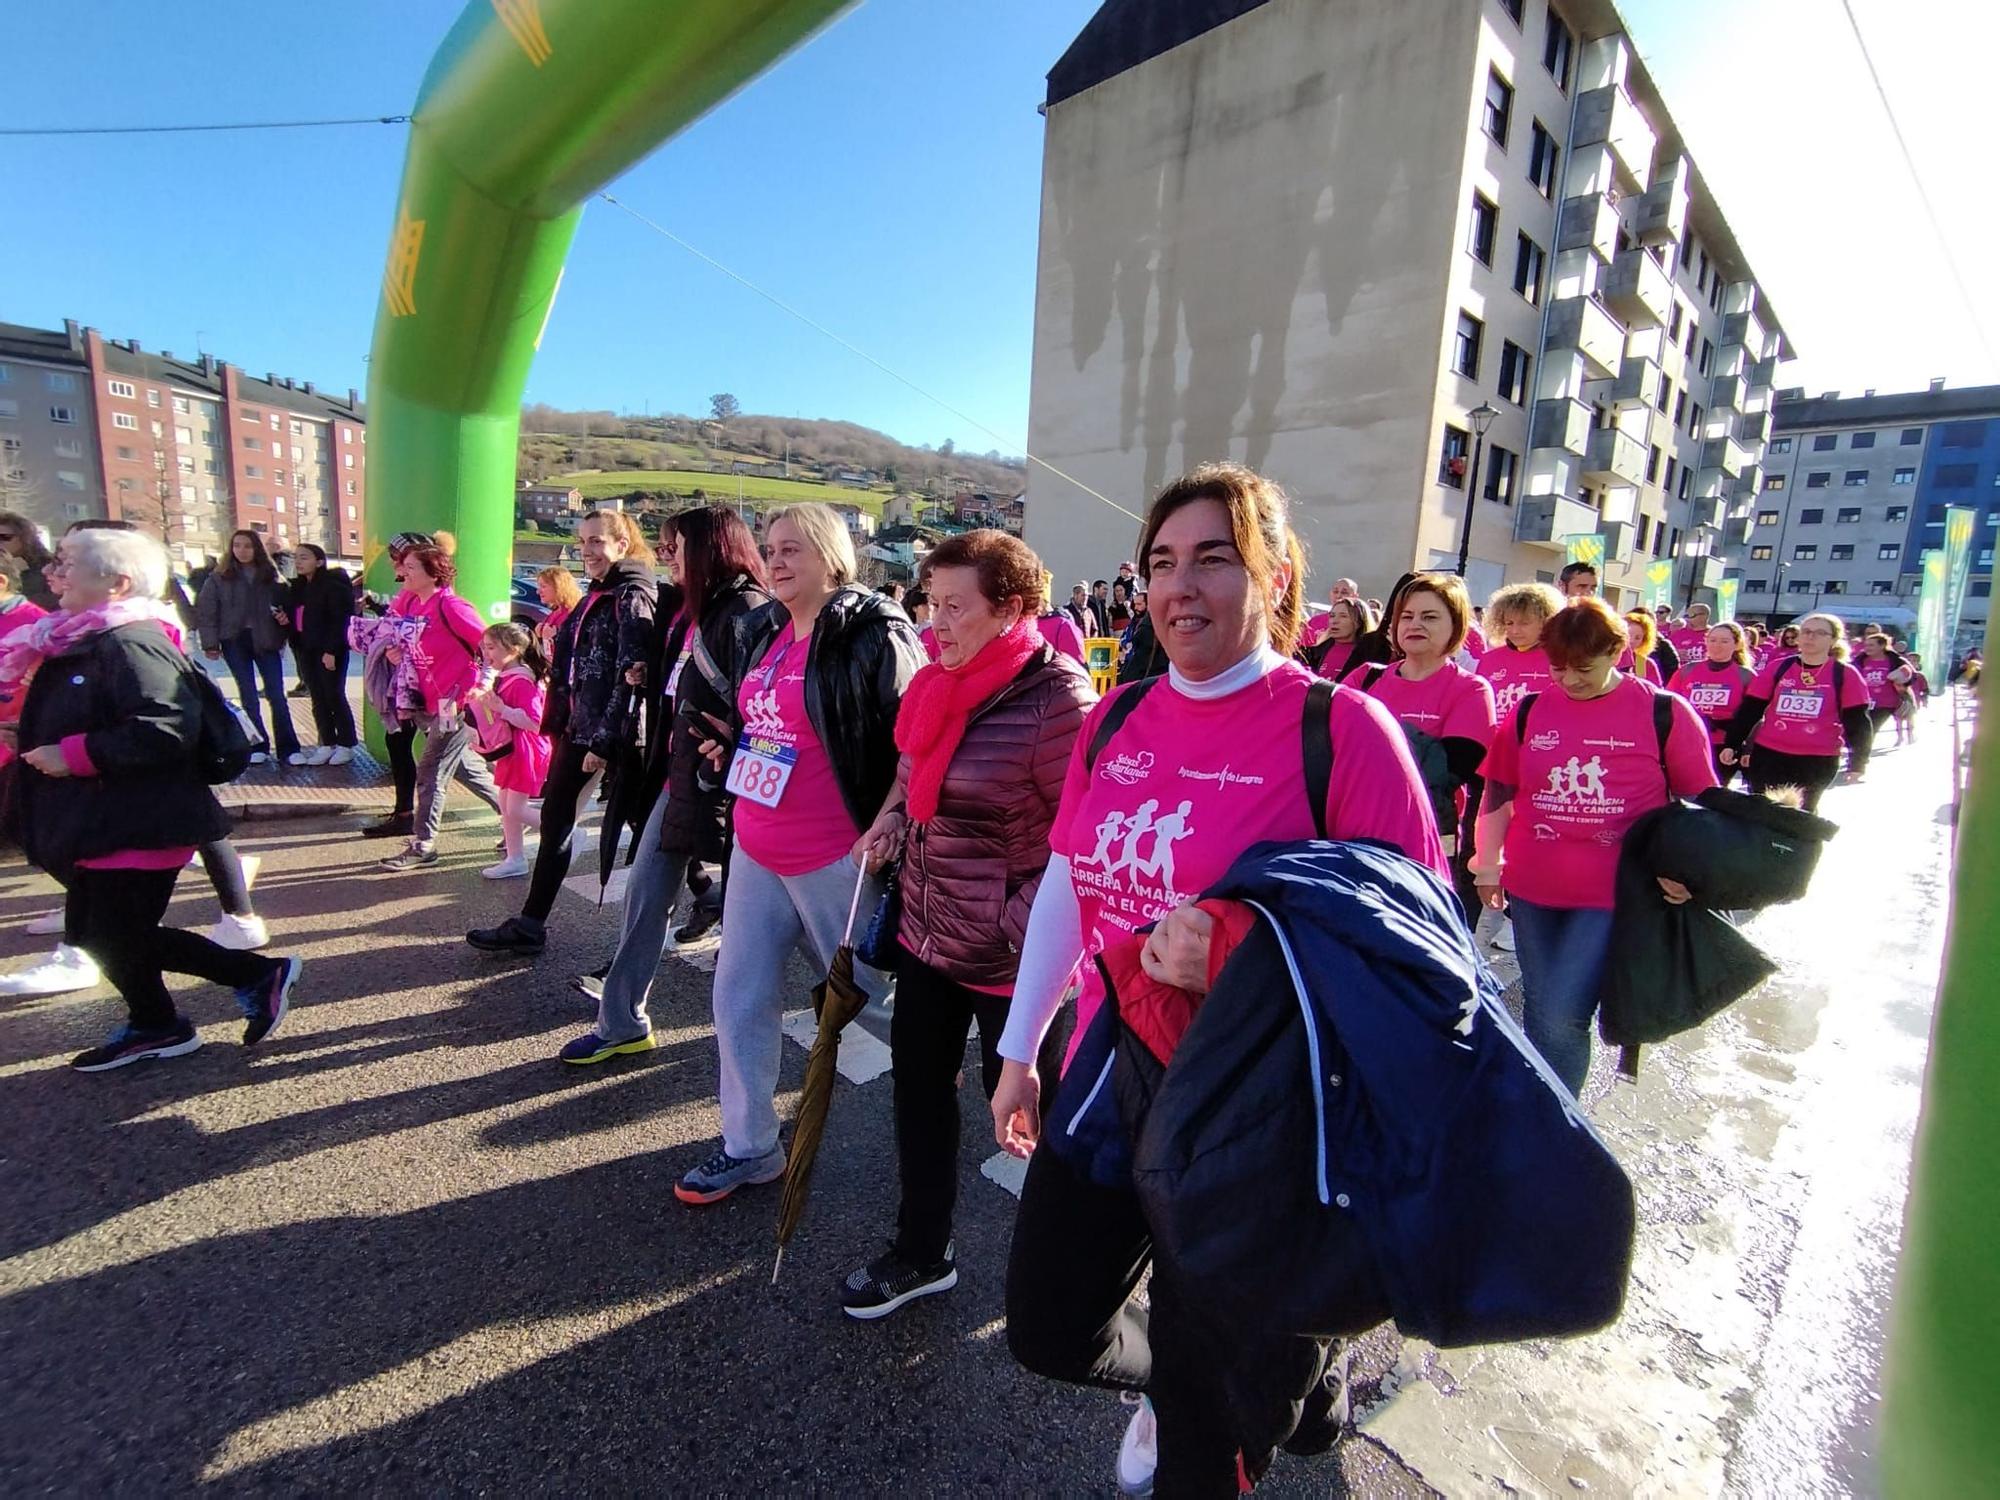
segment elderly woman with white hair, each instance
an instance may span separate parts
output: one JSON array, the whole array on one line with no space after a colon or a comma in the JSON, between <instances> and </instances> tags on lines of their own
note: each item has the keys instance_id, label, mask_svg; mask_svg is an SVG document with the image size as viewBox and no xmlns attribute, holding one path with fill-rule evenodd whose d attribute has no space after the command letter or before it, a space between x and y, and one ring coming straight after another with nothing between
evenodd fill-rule
<instances>
[{"instance_id":1,"label":"elderly woman with white hair","mask_svg":"<svg viewBox=\"0 0 2000 1500\"><path fill-rule=\"evenodd\" d=\"M728 865L723 936L714 978L713 1009L720 1058L721 1148L679 1180L675 1192L684 1203L712 1203L745 1186L773 1181L786 1171L774 1101L779 1074L785 960L792 947L803 946L822 970L835 957L856 902L864 922L878 895L877 882L856 857L862 830L871 827L898 773L894 730L903 691L927 659L914 626L898 604L855 584L857 562L846 527L831 507L811 502L773 512L764 531L768 589L774 601L752 617L748 670L731 692L738 710L732 722L705 714L714 736L702 748L733 801L734 849Z\"/></svg>"},{"instance_id":2,"label":"elderly woman with white hair","mask_svg":"<svg viewBox=\"0 0 2000 1500\"><path fill-rule=\"evenodd\" d=\"M129 1018L104 1044L77 1055L70 1066L92 1072L193 1052L201 1036L175 1005L161 971L191 974L231 987L247 1020L244 1043L257 1043L282 1020L301 967L297 960L226 949L199 935L161 926L178 875L201 845L226 836L229 821L196 767L204 705L195 671L162 627L168 563L159 542L134 531L91 529L64 537L58 557L64 580L61 610L9 639L0 659L0 678L30 682L17 730L23 770L20 804L22 843L29 859L64 883L71 929L127 1003Z\"/></svg>"}]
</instances>

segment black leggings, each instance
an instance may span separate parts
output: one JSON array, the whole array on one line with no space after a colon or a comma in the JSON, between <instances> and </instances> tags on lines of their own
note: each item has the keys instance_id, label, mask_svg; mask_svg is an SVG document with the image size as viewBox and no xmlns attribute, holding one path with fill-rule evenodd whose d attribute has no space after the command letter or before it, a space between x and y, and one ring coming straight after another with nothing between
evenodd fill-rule
<instances>
[{"instance_id":1,"label":"black leggings","mask_svg":"<svg viewBox=\"0 0 2000 1500\"><path fill-rule=\"evenodd\" d=\"M153 1031L174 1026L179 1015L162 976L163 971L193 975L239 990L268 976L278 961L256 953L227 950L198 934L161 925L180 870L75 870L68 885L65 917L80 946L91 955L125 1000L133 1027Z\"/></svg>"},{"instance_id":2,"label":"black leggings","mask_svg":"<svg viewBox=\"0 0 2000 1500\"><path fill-rule=\"evenodd\" d=\"M929 1266L941 1260L950 1241L959 1180L960 1115L957 1080L964 1058L968 1031L976 1016L981 1043L983 1088L989 1100L998 1084L1002 1062L996 1048L1009 1011L1010 997L972 991L903 950L899 955L897 997L891 1022L895 1128L901 1187L895 1252L914 1265Z\"/></svg>"},{"instance_id":3,"label":"black leggings","mask_svg":"<svg viewBox=\"0 0 2000 1500\"><path fill-rule=\"evenodd\" d=\"M246 917L255 915L241 858L227 838L198 846L198 852L206 874L217 895L222 910L231 915ZM74 903L66 903L63 942L72 947L83 947Z\"/></svg>"},{"instance_id":4,"label":"black leggings","mask_svg":"<svg viewBox=\"0 0 2000 1500\"><path fill-rule=\"evenodd\" d=\"M415 803L416 759L414 747L417 731L415 725L407 725L385 733L385 743L390 765L395 797L393 813L398 816L413 816Z\"/></svg>"},{"instance_id":5,"label":"black leggings","mask_svg":"<svg viewBox=\"0 0 2000 1500\"><path fill-rule=\"evenodd\" d=\"M579 803L592 775L582 766L589 749L561 738L555 742L542 797L540 844L521 915L535 922L545 922L555 903L563 880L568 874Z\"/></svg>"},{"instance_id":6,"label":"black leggings","mask_svg":"<svg viewBox=\"0 0 2000 1500\"><path fill-rule=\"evenodd\" d=\"M1773 788L1796 787L1803 792L1805 810L1815 811L1823 792L1837 776L1840 765L1840 756L1804 756L1778 752L1759 746L1753 746L1745 777L1751 792L1761 794Z\"/></svg>"},{"instance_id":7,"label":"black leggings","mask_svg":"<svg viewBox=\"0 0 2000 1500\"><path fill-rule=\"evenodd\" d=\"M343 649L335 653L335 666L330 669L323 664L322 653L298 651L298 663L301 677L309 691L318 744L329 747L354 747L358 741L351 707L347 700L346 686L349 652Z\"/></svg>"},{"instance_id":8,"label":"black leggings","mask_svg":"<svg viewBox=\"0 0 2000 1500\"><path fill-rule=\"evenodd\" d=\"M1242 1410L1231 1400L1238 1373L1249 1371L1258 1390L1290 1392L1295 1423L1305 1398L1327 1367L1329 1344L1311 1338L1258 1335L1220 1324L1200 1304L1177 1290L1170 1267L1154 1261L1150 1230L1131 1189L1101 1187L1077 1175L1046 1144L1031 1157L1014 1231L1006 1287L1006 1329L1011 1352L1025 1368L1049 1378L1118 1390L1145 1390L1159 1418L1156 1497L1237 1495L1237 1458L1247 1440L1258 1450L1245 1456L1254 1474L1273 1447L1292 1432L1288 1421ZM1152 1265L1148 1312L1130 1301L1147 1266ZM1245 1435L1249 1420L1266 1429L1262 1438Z\"/></svg>"}]
</instances>

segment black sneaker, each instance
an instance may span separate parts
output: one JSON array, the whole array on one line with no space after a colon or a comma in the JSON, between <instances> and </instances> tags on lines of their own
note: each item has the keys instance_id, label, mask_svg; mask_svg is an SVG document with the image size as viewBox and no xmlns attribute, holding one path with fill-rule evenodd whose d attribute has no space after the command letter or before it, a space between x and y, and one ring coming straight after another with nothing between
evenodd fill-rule
<instances>
[{"instance_id":1,"label":"black sneaker","mask_svg":"<svg viewBox=\"0 0 2000 1500\"><path fill-rule=\"evenodd\" d=\"M379 861L379 866L385 870L401 872L437 864L440 856L434 846L423 846L411 841L402 851Z\"/></svg>"},{"instance_id":2,"label":"black sneaker","mask_svg":"<svg viewBox=\"0 0 2000 1500\"><path fill-rule=\"evenodd\" d=\"M948 1244L943 1260L924 1268L908 1263L893 1250L848 1275L841 1286L842 1309L851 1317L868 1321L886 1316L913 1299L950 1290L957 1286L954 1247Z\"/></svg>"},{"instance_id":3,"label":"black sneaker","mask_svg":"<svg viewBox=\"0 0 2000 1500\"><path fill-rule=\"evenodd\" d=\"M721 910L697 905L692 910L689 921L673 933L677 944L690 944L704 938L721 921Z\"/></svg>"},{"instance_id":4,"label":"black sneaker","mask_svg":"<svg viewBox=\"0 0 2000 1500\"><path fill-rule=\"evenodd\" d=\"M1350 1399L1347 1380L1352 1346L1339 1342L1329 1353L1327 1366L1321 1379L1305 1397L1300 1418L1292 1434L1281 1446L1286 1453L1306 1457L1318 1456L1330 1451L1350 1424Z\"/></svg>"},{"instance_id":5,"label":"black sneaker","mask_svg":"<svg viewBox=\"0 0 2000 1500\"><path fill-rule=\"evenodd\" d=\"M546 940L544 924L516 915L507 919L495 928L470 930L466 936L467 943L482 951L534 956L543 952Z\"/></svg>"},{"instance_id":6,"label":"black sneaker","mask_svg":"<svg viewBox=\"0 0 2000 1500\"><path fill-rule=\"evenodd\" d=\"M82 1072L106 1071L144 1060L181 1056L197 1050L202 1044L200 1036L183 1016L171 1027L156 1029L139 1029L128 1024L120 1026L104 1044L76 1055L69 1064L72 1069Z\"/></svg>"},{"instance_id":7,"label":"black sneaker","mask_svg":"<svg viewBox=\"0 0 2000 1500\"><path fill-rule=\"evenodd\" d=\"M382 838L399 837L407 840L414 835L414 813L392 813L387 816L362 826L359 833L366 838Z\"/></svg>"},{"instance_id":8,"label":"black sneaker","mask_svg":"<svg viewBox=\"0 0 2000 1500\"><path fill-rule=\"evenodd\" d=\"M236 992L236 998L247 1020L242 1040L244 1046L254 1045L275 1030L288 1011L291 992L302 971L302 963L296 958L287 957L277 960L272 970L259 982Z\"/></svg>"},{"instance_id":9,"label":"black sneaker","mask_svg":"<svg viewBox=\"0 0 2000 1500\"><path fill-rule=\"evenodd\" d=\"M598 969L588 974L573 977L570 982L573 987L594 1002L601 1001L604 984L607 978L611 964L607 963Z\"/></svg>"}]
</instances>

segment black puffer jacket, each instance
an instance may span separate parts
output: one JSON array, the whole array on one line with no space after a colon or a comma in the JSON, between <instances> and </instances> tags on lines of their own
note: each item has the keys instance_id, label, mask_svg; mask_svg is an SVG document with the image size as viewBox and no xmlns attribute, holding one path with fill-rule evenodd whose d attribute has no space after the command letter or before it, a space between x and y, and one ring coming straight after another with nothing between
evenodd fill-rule
<instances>
[{"instance_id":1,"label":"black puffer jacket","mask_svg":"<svg viewBox=\"0 0 2000 1500\"><path fill-rule=\"evenodd\" d=\"M899 755L894 743L894 728L903 691L927 658L916 629L900 606L868 590L850 584L835 593L818 615L809 645L805 686L806 707L811 726L829 755L845 808L859 829L871 826L896 777ZM767 643L781 630L787 619L783 604L773 603L764 610Z\"/></svg>"},{"instance_id":2,"label":"black puffer jacket","mask_svg":"<svg viewBox=\"0 0 2000 1500\"><path fill-rule=\"evenodd\" d=\"M739 574L714 591L702 611L701 638L708 657L728 684L726 693L717 691L692 659L682 668L676 687L673 728L666 775L670 796L662 826L661 847L715 862L723 857L727 800L718 778L708 774L699 746L717 733L703 715L711 714L731 725L739 723L735 697L745 675L766 650L783 620L782 610L774 615L768 593L748 574Z\"/></svg>"},{"instance_id":3,"label":"black puffer jacket","mask_svg":"<svg viewBox=\"0 0 2000 1500\"><path fill-rule=\"evenodd\" d=\"M355 612L355 596L351 578L342 568L323 565L310 577L297 577L289 583L289 616L297 625L297 644L302 653L315 656L325 654L343 655L348 652L347 623Z\"/></svg>"},{"instance_id":4,"label":"black puffer jacket","mask_svg":"<svg viewBox=\"0 0 2000 1500\"><path fill-rule=\"evenodd\" d=\"M105 631L42 663L28 689L19 724L19 748L24 752L80 734L96 775L51 777L20 766L21 842L30 862L66 881L77 860L125 851L197 845L227 836L232 824L194 766L202 710L190 664L155 623L140 622Z\"/></svg>"},{"instance_id":5,"label":"black puffer jacket","mask_svg":"<svg viewBox=\"0 0 2000 1500\"><path fill-rule=\"evenodd\" d=\"M626 666L652 664L657 656L656 627L657 578L650 567L631 557L614 563L603 578L592 582L557 634L542 730L608 759L634 736L630 707L634 695L620 691Z\"/></svg>"}]
</instances>

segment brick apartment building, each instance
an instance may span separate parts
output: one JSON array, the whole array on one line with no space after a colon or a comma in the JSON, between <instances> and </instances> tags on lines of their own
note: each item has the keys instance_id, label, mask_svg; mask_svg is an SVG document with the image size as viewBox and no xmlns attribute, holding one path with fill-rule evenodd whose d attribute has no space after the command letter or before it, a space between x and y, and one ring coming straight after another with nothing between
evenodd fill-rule
<instances>
[{"instance_id":1,"label":"brick apartment building","mask_svg":"<svg viewBox=\"0 0 2000 1500\"><path fill-rule=\"evenodd\" d=\"M191 362L104 337L70 320L61 331L0 324L0 476L7 502L57 534L73 520L90 517L124 518L161 537L177 562L191 566L221 553L231 530L252 529L275 551L312 541L337 558L361 557L366 498L366 416L355 389L340 397L271 373L259 379L207 354Z\"/></svg>"}]
</instances>

